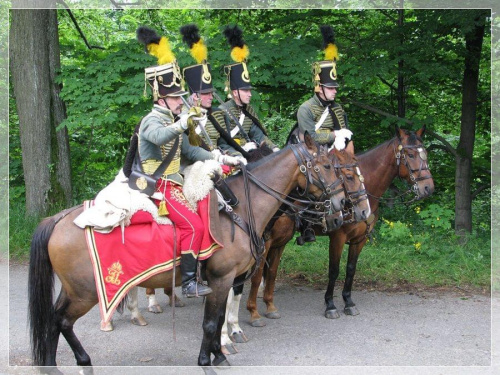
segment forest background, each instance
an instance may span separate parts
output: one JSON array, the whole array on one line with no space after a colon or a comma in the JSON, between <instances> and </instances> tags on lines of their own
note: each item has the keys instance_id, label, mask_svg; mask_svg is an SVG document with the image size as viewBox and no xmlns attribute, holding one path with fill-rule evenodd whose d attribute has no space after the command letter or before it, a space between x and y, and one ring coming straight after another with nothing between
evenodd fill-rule
<instances>
[{"instance_id":1,"label":"forest background","mask_svg":"<svg viewBox=\"0 0 500 375\"><path fill-rule=\"evenodd\" d=\"M311 62L322 59L319 25L333 25L340 56L337 67L341 83L336 99L347 112L357 151L362 152L394 136L394 125L414 130L427 125L426 144L436 190L432 197L408 205L398 199L390 200L381 208L381 217L374 236L360 258L357 277L364 282L389 284L416 283L489 289L491 258L491 15L489 10L470 9L466 10L360 10L280 9L225 10L211 9L161 10L145 9L107 10L59 10L11 10L10 15L9 180L10 256L24 258L29 251L30 237L41 216L53 213L91 198L112 180L122 165L132 131L151 106L151 99L144 97L144 68L155 64L155 59L145 53L135 38L135 31L139 25L147 25L168 37L181 67L194 63L177 30L183 24L196 23L209 49L209 57L218 94L224 95L223 65L231 63L228 45L221 32L226 25L239 24L250 49L249 66L254 91L252 101L273 140L282 146L295 120L297 107L312 94ZM316 244L300 247L288 245L282 260L282 276L323 283L327 272L327 243L321 238ZM34 67L48 70L46 92L27 91L24 83ZM38 96L45 99L48 117L40 114ZM31 34L38 42L30 48L26 42ZM391 190L386 198L398 195L397 191ZM54 56L60 57L54 66Z\"/></svg>"}]
</instances>

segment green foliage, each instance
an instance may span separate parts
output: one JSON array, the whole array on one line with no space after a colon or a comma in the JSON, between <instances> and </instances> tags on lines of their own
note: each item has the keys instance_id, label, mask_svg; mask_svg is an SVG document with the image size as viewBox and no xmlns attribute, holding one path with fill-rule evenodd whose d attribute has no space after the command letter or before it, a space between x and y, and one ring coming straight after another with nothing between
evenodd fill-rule
<instances>
[{"instance_id":1,"label":"green foliage","mask_svg":"<svg viewBox=\"0 0 500 375\"><path fill-rule=\"evenodd\" d=\"M103 47L88 50L65 10L58 11L58 19L62 67L58 78L63 87L61 95L66 104L67 118L61 126L67 127L70 141L74 204L90 198L112 180L122 165L132 131L141 118L151 108L151 98L144 98L144 68L156 64L155 59L145 53L135 39L135 30L140 25L151 26L168 38L181 67L195 63L177 31L182 24L197 23L208 48L214 83L220 96L224 96L223 66L232 63L222 29L229 24L240 24L250 49L249 68L254 91L252 101L272 140L282 147L296 120L296 112L300 104L312 95L311 63L323 58L319 25L330 24L334 27L340 55L337 67L341 85L336 98L347 112L357 151L364 151L394 136L394 125L409 128L407 124L362 108L359 102L393 115L398 115L397 96L398 73L403 76L405 88L405 118L414 122L413 131L425 124L453 147L457 146L460 135L461 105L466 33L473 29L475 17L488 15L486 10L446 10L295 9L168 9L78 10L73 11L90 45ZM392 270L396 278L409 279L419 270L444 275L441 283L460 283L459 267L466 267L473 274L487 271L491 214L489 189L483 190L472 202L474 225L473 239L464 247L457 247L452 233L454 210L455 158L441 147L441 142L427 135L425 142L429 151L429 163L435 186L435 194L426 199L407 206L397 199L392 206L382 205L376 242L369 245L360 259L360 277L376 279L377 271L389 280ZM490 30L486 27L480 69L475 146L473 155L472 192L490 184L491 139L490 122L491 103ZM13 97L9 100L10 208L24 205L24 183L18 121ZM297 267L309 266L318 272L307 279L325 278L327 268L322 247L308 246L315 253L312 260L297 260ZM294 266L286 248L284 259L285 272L293 272ZM451 270L436 269L441 261L451 263ZM398 26L399 11L404 13L404 23Z\"/></svg>"},{"instance_id":2,"label":"green foliage","mask_svg":"<svg viewBox=\"0 0 500 375\"><path fill-rule=\"evenodd\" d=\"M490 248L491 244L489 236L476 233L470 236L464 246L460 244L454 235L436 236L431 233L416 232L400 222L395 222L393 227L383 221L377 235L365 246L358 260L353 290L358 289L357 284L362 283L384 287L392 287L396 285L415 284L431 287L442 286L480 289L484 291L490 290L491 262ZM286 280L297 279L306 281L324 289L328 281L328 237L317 237L317 242L299 246L291 243L287 245L281 259L279 277ZM339 281L344 279L347 260L348 246L346 245L341 259Z\"/></svg>"},{"instance_id":3,"label":"green foliage","mask_svg":"<svg viewBox=\"0 0 500 375\"><path fill-rule=\"evenodd\" d=\"M419 212L420 217L421 217L424 224L428 227L442 230L444 232L451 229L452 221L454 217L454 211L437 204L431 204L424 210Z\"/></svg>"}]
</instances>

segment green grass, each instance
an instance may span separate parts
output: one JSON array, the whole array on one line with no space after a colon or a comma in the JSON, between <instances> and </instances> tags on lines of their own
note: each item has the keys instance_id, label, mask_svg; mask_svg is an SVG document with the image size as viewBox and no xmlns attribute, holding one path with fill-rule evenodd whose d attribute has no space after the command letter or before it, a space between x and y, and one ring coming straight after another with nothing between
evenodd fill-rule
<instances>
[{"instance_id":1,"label":"green grass","mask_svg":"<svg viewBox=\"0 0 500 375\"><path fill-rule=\"evenodd\" d=\"M396 241L392 239L386 241L380 237L365 245L359 257L355 278L355 282L387 286L414 284L432 287L456 287L480 289L484 291L490 291L491 261L490 251L491 243L488 234L470 236L466 244L460 245L454 236L437 235L429 238L419 246L415 246L415 237ZM326 287L328 276L328 247L329 239L325 237L317 237L317 241L303 246L298 246L291 241L284 250L280 266L279 275L280 279L300 279L318 286ZM347 260L348 246L345 245L341 261L339 280L344 280Z\"/></svg>"},{"instance_id":2,"label":"green grass","mask_svg":"<svg viewBox=\"0 0 500 375\"><path fill-rule=\"evenodd\" d=\"M436 287L446 286L490 290L491 270L491 243L489 232L471 235L463 246L459 244L456 237L443 231L428 233L422 228L410 230L410 226L396 222L391 225L383 223L377 227L375 240L366 245L360 255L356 271L355 282L386 286L414 284ZM279 277L283 280L299 280L320 287L326 287L328 276L328 237L317 237L317 242L298 246L292 241L287 245L283 254L279 270ZM28 259L31 239L34 231L41 219L26 217L22 205L11 205L9 212L9 254L11 259L22 261ZM339 281L344 279L347 259L347 246L345 246L341 262ZM55 208L51 214L60 211Z\"/></svg>"},{"instance_id":3,"label":"green grass","mask_svg":"<svg viewBox=\"0 0 500 375\"><path fill-rule=\"evenodd\" d=\"M9 211L9 255L11 260L26 261L29 257L31 239L36 228L43 218L35 217L25 216L25 207L21 204L10 204ZM50 216L62 210L62 208L54 207L47 216Z\"/></svg>"}]
</instances>

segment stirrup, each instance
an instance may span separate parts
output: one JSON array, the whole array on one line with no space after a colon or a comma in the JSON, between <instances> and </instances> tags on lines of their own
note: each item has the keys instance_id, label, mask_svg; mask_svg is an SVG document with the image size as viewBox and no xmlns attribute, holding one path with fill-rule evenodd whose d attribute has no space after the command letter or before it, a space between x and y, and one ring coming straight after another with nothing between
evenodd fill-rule
<instances>
[{"instance_id":1,"label":"stirrup","mask_svg":"<svg viewBox=\"0 0 500 375\"><path fill-rule=\"evenodd\" d=\"M187 284L182 286L182 293L185 297L189 298L194 297L204 296L209 294L213 292L211 288L200 283L197 283L196 280L192 280L187 283Z\"/></svg>"},{"instance_id":2,"label":"stirrup","mask_svg":"<svg viewBox=\"0 0 500 375\"><path fill-rule=\"evenodd\" d=\"M301 238L302 236L304 242L314 242L316 241L316 237L313 229L312 228L308 228L304 230L305 231L301 234Z\"/></svg>"}]
</instances>

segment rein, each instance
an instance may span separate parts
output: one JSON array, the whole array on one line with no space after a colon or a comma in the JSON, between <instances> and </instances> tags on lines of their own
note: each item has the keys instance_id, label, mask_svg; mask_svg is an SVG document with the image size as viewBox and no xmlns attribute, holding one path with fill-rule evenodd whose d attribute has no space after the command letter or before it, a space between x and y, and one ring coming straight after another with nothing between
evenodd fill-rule
<instances>
[{"instance_id":1,"label":"rein","mask_svg":"<svg viewBox=\"0 0 500 375\"><path fill-rule=\"evenodd\" d=\"M296 209L296 210L303 209L303 207L291 202L289 196L279 192L261 181L254 175L242 164L241 168L243 176L248 221L246 230L243 225L238 224L238 221L243 221L236 213L232 212L228 213L233 220L250 236L250 249L255 262L250 271L243 280L233 285L233 287L238 286L243 284L253 276L257 270L262 260L265 249L265 245L264 238L257 235L254 217L250 199L249 181L252 181L255 185L274 198L283 204ZM338 180L328 186L319 168L314 164L314 157L308 152L303 143L290 145L299 166L300 171L306 176L306 185L305 192L311 183L323 190L320 200L326 195L332 195L332 190L340 184ZM317 202L318 206L322 205L326 208L331 209L330 199L323 202ZM312 177L311 168L318 176L318 180ZM334 190L334 194L341 191L342 190ZM318 214L317 211L310 211L311 213Z\"/></svg>"}]
</instances>

